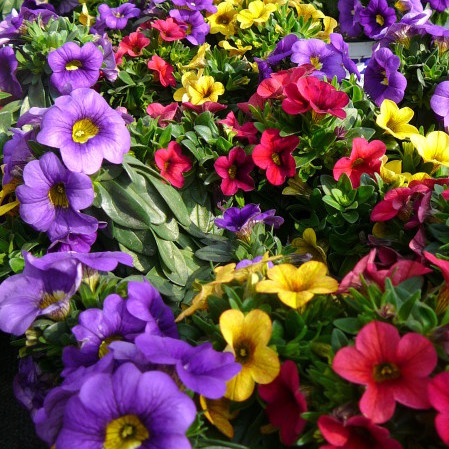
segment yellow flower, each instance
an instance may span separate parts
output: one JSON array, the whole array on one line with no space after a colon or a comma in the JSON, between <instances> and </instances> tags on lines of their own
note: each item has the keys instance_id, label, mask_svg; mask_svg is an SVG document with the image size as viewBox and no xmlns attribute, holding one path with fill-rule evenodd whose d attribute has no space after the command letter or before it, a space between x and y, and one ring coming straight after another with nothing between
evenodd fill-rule
<instances>
[{"instance_id":1,"label":"yellow flower","mask_svg":"<svg viewBox=\"0 0 449 449\"><path fill-rule=\"evenodd\" d=\"M200 105L205 103L209 101L214 102L218 102L218 97L224 93L224 88L223 84L219 82L215 82L214 78L210 76L202 76L196 80L191 82L187 87L187 94L191 103L195 105Z\"/></svg>"},{"instance_id":2,"label":"yellow flower","mask_svg":"<svg viewBox=\"0 0 449 449\"><path fill-rule=\"evenodd\" d=\"M333 33L334 29L338 26L338 22L333 18L326 15L323 19L323 24L324 30L318 33L316 37L324 41L329 41L329 37L331 33Z\"/></svg>"},{"instance_id":3,"label":"yellow flower","mask_svg":"<svg viewBox=\"0 0 449 449\"><path fill-rule=\"evenodd\" d=\"M281 6L287 3L287 0L263 0L265 4L273 4Z\"/></svg>"},{"instance_id":4,"label":"yellow flower","mask_svg":"<svg viewBox=\"0 0 449 449\"><path fill-rule=\"evenodd\" d=\"M304 23L311 19L313 23L320 19L324 19L325 15L320 11L315 8L312 4L303 4L294 0L289 1L289 5L295 7L296 10L299 17L303 17Z\"/></svg>"},{"instance_id":5,"label":"yellow flower","mask_svg":"<svg viewBox=\"0 0 449 449\"><path fill-rule=\"evenodd\" d=\"M219 46L223 48L228 51L229 51L230 56L241 56L245 54L248 51L252 49L252 46L248 45L249 46L243 46L241 40L236 40L235 43L236 47L234 47L226 40L224 40L219 42Z\"/></svg>"},{"instance_id":6,"label":"yellow flower","mask_svg":"<svg viewBox=\"0 0 449 449\"><path fill-rule=\"evenodd\" d=\"M411 141L425 162L431 162L449 167L449 135L444 132L438 131L433 131L425 137L419 134L414 134L409 137Z\"/></svg>"},{"instance_id":7,"label":"yellow flower","mask_svg":"<svg viewBox=\"0 0 449 449\"><path fill-rule=\"evenodd\" d=\"M193 69L201 69L205 67L207 63L205 57L206 53L210 50L210 45L207 43L202 44L204 45L199 46L198 51L196 55L188 65L182 66L182 69L186 70Z\"/></svg>"},{"instance_id":8,"label":"yellow flower","mask_svg":"<svg viewBox=\"0 0 449 449\"><path fill-rule=\"evenodd\" d=\"M296 253L301 254L306 254L308 253L312 255L313 259L322 262L326 262L326 253L324 248L318 245L315 231L311 228L307 228L303 233L302 238L295 238L292 242L292 246L296 247Z\"/></svg>"},{"instance_id":9,"label":"yellow flower","mask_svg":"<svg viewBox=\"0 0 449 449\"><path fill-rule=\"evenodd\" d=\"M250 312L246 316L239 310L230 309L222 313L219 322L221 332L228 345L224 351L233 353L237 362L242 365L242 371L227 383L226 398L239 402L248 399L254 391L255 383L264 384L270 383L278 376L280 369L280 363L276 352L267 346L272 334L272 323L267 313L257 309Z\"/></svg>"},{"instance_id":10,"label":"yellow flower","mask_svg":"<svg viewBox=\"0 0 449 449\"><path fill-rule=\"evenodd\" d=\"M247 280L252 274L259 273L265 273L268 263L279 259L284 256L279 255L270 257L268 252L266 252L260 261L239 269L235 270L234 275L235 280L239 282L243 282Z\"/></svg>"},{"instance_id":11,"label":"yellow flower","mask_svg":"<svg viewBox=\"0 0 449 449\"><path fill-rule=\"evenodd\" d=\"M419 134L417 128L409 124L414 115L414 111L410 107L399 108L396 103L386 98L382 103L380 109L380 113L377 117L376 122L378 126L396 138L402 140L409 138L414 134Z\"/></svg>"},{"instance_id":12,"label":"yellow flower","mask_svg":"<svg viewBox=\"0 0 449 449\"><path fill-rule=\"evenodd\" d=\"M82 3L82 11L79 16L79 21L83 26L90 27L95 23L96 19L94 16L90 16L86 3Z\"/></svg>"},{"instance_id":13,"label":"yellow flower","mask_svg":"<svg viewBox=\"0 0 449 449\"><path fill-rule=\"evenodd\" d=\"M248 9L241 10L237 16L237 20L241 23L240 28L245 29L250 28L254 24L264 24L269 18L272 12L274 12L277 8L277 6L273 4L269 4L265 5L261 0L255 0L248 4Z\"/></svg>"},{"instance_id":14,"label":"yellow flower","mask_svg":"<svg viewBox=\"0 0 449 449\"><path fill-rule=\"evenodd\" d=\"M420 172L412 175L411 173L406 172L402 173L402 160L396 160L388 161L388 156L382 156L382 164L380 170L380 175L384 182L391 184L394 184L398 187L405 185L414 180L420 180L425 179L431 176L426 173Z\"/></svg>"},{"instance_id":15,"label":"yellow flower","mask_svg":"<svg viewBox=\"0 0 449 449\"><path fill-rule=\"evenodd\" d=\"M313 298L315 294L326 294L335 292L338 288L338 282L327 275L327 267L324 263L315 261L309 261L297 268L293 265L289 264L280 264L268 270L267 275L269 279L260 282L256 287L257 292L264 293L277 293L280 300L287 305L296 309L302 307Z\"/></svg>"},{"instance_id":16,"label":"yellow flower","mask_svg":"<svg viewBox=\"0 0 449 449\"><path fill-rule=\"evenodd\" d=\"M199 70L198 73L191 71L184 73L181 80L183 87L176 90L173 96L174 100L177 101L186 102L191 101L187 92L187 87L192 83L198 80L202 75L202 70Z\"/></svg>"},{"instance_id":17,"label":"yellow flower","mask_svg":"<svg viewBox=\"0 0 449 449\"><path fill-rule=\"evenodd\" d=\"M235 418L238 414L238 410L231 412L230 409L230 405L231 401L229 399L223 398L216 400L208 399L201 395L199 398L200 405L204 412L204 416L221 432L226 436L231 439L234 437L234 430L230 420Z\"/></svg>"},{"instance_id":18,"label":"yellow flower","mask_svg":"<svg viewBox=\"0 0 449 449\"><path fill-rule=\"evenodd\" d=\"M234 35L236 30L235 27L235 16L237 12L229 1L225 1L217 5L217 12L209 16L207 20L210 26L210 33L215 34L220 33L226 36Z\"/></svg>"}]
</instances>

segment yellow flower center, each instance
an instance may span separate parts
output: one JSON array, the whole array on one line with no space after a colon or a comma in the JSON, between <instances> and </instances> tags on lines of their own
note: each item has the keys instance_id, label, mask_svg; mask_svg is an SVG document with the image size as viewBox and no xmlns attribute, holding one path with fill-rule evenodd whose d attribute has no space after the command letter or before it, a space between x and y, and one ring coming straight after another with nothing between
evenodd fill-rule
<instances>
[{"instance_id":1,"label":"yellow flower center","mask_svg":"<svg viewBox=\"0 0 449 449\"><path fill-rule=\"evenodd\" d=\"M65 187L63 183L58 183L56 184L50 188L48 195L51 203L56 207L68 208L69 206L69 202L66 194Z\"/></svg>"},{"instance_id":2,"label":"yellow flower center","mask_svg":"<svg viewBox=\"0 0 449 449\"><path fill-rule=\"evenodd\" d=\"M237 171L237 167L235 165L231 165L229 169L228 170L229 177L232 181L233 180L236 178Z\"/></svg>"},{"instance_id":3,"label":"yellow flower center","mask_svg":"<svg viewBox=\"0 0 449 449\"><path fill-rule=\"evenodd\" d=\"M388 77L387 79L386 72L384 71L380 72L383 74L384 78L381 82L381 84L388 86L389 84Z\"/></svg>"},{"instance_id":4,"label":"yellow flower center","mask_svg":"<svg viewBox=\"0 0 449 449\"><path fill-rule=\"evenodd\" d=\"M147 440L150 436L149 432L136 415L126 415L112 421L107 425L106 430L105 440L103 444L103 449L136 449L142 446L142 443Z\"/></svg>"},{"instance_id":5,"label":"yellow flower center","mask_svg":"<svg viewBox=\"0 0 449 449\"><path fill-rule=\"evenodd\" d=\"M73 61L69 61L65 66L65 69L69 71L72 71L77 70L82 67L82 65L81 61L77 60L71 60Z\"/></svg>"},{"instance_id":6,"label":"yellow flower center","mask_svg":"<svg viewBox=\"0 0 449 449\"><path fill-rule=\"evenodd\" d=\"M121 13L120 12L116 12L112 14L117 18L121 18L123 17Z\"/></svg>"},{"instance_id":7,"label":"yellow flower center","mask_svg":"<svg viewBox=\"0 0 449 449\"><path fill-rule=\"evenodd\" d=\"M115 341L121 341L123 337L114 335L109 337L108 337L104 340L102 342L99 347L98 354L98 355L100 359L102 358L110 352L108 346L109 348L109 344Z\"/></svg>"},{"instance_id":8,"label":"yellow flower center","mask_svg":"<svg viewBox=\"0 0 449 449\"><path fill-rule=\"evenodd\" d=\"M216 23L222 25L228 25L230 22L229 17L228 19L227 15L223 14L223 15L217 17L216 19Z\"/></svg>"},{"instance_id":9,"label":"yellow flower center","mask_svg":"<svg viewBox=\"0 0 449 449\"><path fill-rule=\"evenodd\" d=\"M46 292L43 294L39 303L39 309L43 310L50 306L63 300L66 295L65 291L55 291L51 293ZM61 307L48 314L49 317L56 321L62 320L66 317L70 309L70 305L69 301L64 302L66 303L61 303Z\"/></svg>"},{"instance_id":10,"label":"yellow flower center","mask_svg":"<svg viewBox=\"0 0 449 449\"><path fill-rule=\"evenodd\" d=\"M279 154L275 152L275 153L272 154L272 159L274 163L278 166L282 165L281 164L281 160Z\"/></svg>"},{"instance_id":11,"label":"yellow flower center","mask_svg":"<svg viewBox=\"0 0 449 449\"><path fill-rule=\"evenodd\" d=\"M317 70L319 70L321 69L323 65L320 61L319 56L312 56L310 59L311 64L314 65Z\"/></svg>"},{"instance_id":12,"label":"yellow flower center","mask_svg":"<svg viewBox=\"0 0 449 449\"><path fill-rule=\"evenodd\" d=\"M251 353L248 343L244 342L240 342L242 343L237 344L235 348L235 353L236 361L241 364L243 365L247 363L250 357Z\"/></svg>"},{"instance_id":13,"label":"yellow flower center","mask_svg":"<svg viewBox=\"0 0 449 449\"><path fill-rule=\"evenodd\" d=\"M405 12L407 11L407 7L404 1L398 0L394 5L397 10L401 12Z\"/></svg>"},{"instance_id":14,"label":"yellow flower center","mask_svg":"<svg viewBox=\"0 0 449 449\"><path fill-rule=\"evenodd\" d=\"M376 17L376 23L381 26L383 26L385 22L385 21L383 16L379 14L377 14Z\"/></svg>"},{"instance_id":15,"label":"yellow flower center","mask_svg":"<svg viewBox=\"0 0 449 449\"><path fill-rule=\"evenodd\" d=\"M399 379L401 375L399 367L393 363L382 363L377 365L373 369L373 377L376 383L380 383L391 380Z\"/></svg>"},{"instance_id":16,"label":"yellow flower center","mask_svg":"<svg viewBox=\"0 0 449 449\"><path fill-rule=\"evenodd\" d=\"M91 138L95 137L99 133L99 128L89 119L82 119L75 122L72 129L72 138L74 142L81 143L85 143Z\"/></svg>"}]
</instances>

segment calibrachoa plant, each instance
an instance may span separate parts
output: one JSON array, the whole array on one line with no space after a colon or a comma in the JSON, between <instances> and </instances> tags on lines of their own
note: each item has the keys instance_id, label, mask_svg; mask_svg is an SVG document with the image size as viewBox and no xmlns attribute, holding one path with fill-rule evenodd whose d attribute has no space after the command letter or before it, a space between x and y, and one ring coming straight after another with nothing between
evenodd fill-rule
<instances>
[{"instance_id":1,"label":"calibrachoa plant","mask_svg":"<svg viewBox=\"0 0 449 449\"><path fill-rule=\"evenodd\" d=\"M324 2L240 0L51 1L19 0L1 5L0 36L0 144L2 160L0 203L0 330L9 334L20 358L14 388L17 399L28 409L42 443L50 449L186 449L190 448L271 449L294 446L315 449L439 449L449 446L449 38L447 1L344 0ZM373 50L365 68L353 61L348 41L363 35L372 41Z\"/></svg>"}]
</instances>

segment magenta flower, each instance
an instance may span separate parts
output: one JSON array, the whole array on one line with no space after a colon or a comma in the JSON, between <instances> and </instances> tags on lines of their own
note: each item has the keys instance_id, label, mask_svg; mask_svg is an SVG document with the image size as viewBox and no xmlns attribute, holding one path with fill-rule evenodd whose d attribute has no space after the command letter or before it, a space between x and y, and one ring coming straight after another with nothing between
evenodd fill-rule
<instances>
[{"instance_id":1,"label":"magenta flower","mask_svg":"<svg viewBox=\"0 0 449 449\"><path fill-rule=\"evenodd\" d=\"M155 152L155 161L157 166L160 170L161 175L174 186L178 188L182 188L184 184L184 180L183 173L192 169L192 163L189 157L182 154L182 148L175 140L169 143L167 148L161 148Z\"/></svg>"},{"instance_id":2,"label":"magenta flower","mask_svg":"<svg viewBox=\"0 0 449 449\"><path fill-rule=\"evenodd\" d=\"M238 138L247 140L249 144L253 144L257 142L257 130L252 122L248 122L240 125L236 117L235 116L233 111L228 113L225 119L220 120L218 123L225 125L232 129L236 133L236 137Z\"/></svg>"},{"instance_id":3,"label":"magenta flower","mask_svg":"<svg viewBox=\"0 0 449 449\"><path fill-rule=\"evenodd\" d=\"M166 127L169 123L175 116L178 109L178 103L174 102L164 107L161 103L152 103L148 105L146 111L149 116L155 119L158 119L158 125L162 127Z\"/></svg>"},{"instance_id":4,"label":"magenta flower","mask_svg":"<svg viewBox=\"0 0 449 449\"><path fill-rule=\"evenodd\" d=\"M438 411L435 421L435 426L438 434L442 440L447 445L449 445L449 372L443 372L434 377L431 381L428 387L429 398L431 405Z\"/></svg>"}]
</instances>

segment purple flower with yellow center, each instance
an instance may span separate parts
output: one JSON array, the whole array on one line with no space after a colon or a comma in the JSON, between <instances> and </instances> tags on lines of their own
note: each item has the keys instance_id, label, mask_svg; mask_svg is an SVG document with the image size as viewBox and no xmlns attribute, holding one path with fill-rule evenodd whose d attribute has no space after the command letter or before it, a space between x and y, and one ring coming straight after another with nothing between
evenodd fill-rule
<instances>
[{"instance_id":1,"label":"purple flower with yellow center","mask_svg":"<svg viewBox=\"0 0 449 449\"><path fill-rule=\"evenodd\" d=\"M318 39L301 39L292 45L292 52L291 61L298 64L298 66L305 64L312 64L317 69L311 75L321 78L325 76L330 80L336 75L339 82L346 77L346 72L344 68L341 54L337 52L333 46Z\"/></svg>"},{"instance_id":2,"label":"purple flower with yellow center","mask_svg":"<svg viewBox=\"0 0 449 449\"><path fill-rule=\"evenodd\" d=\"M17 98L22 98L22 89L16 77L16 71L18 66L18 62L15 55L14 50L10 47L6 47L0 48L0 90L11 94Z\"/></svg>"},{"instance_id":3,"label":"purple flower with yellow center","mask_svg":"<svg viewBox=\"0 0 449 449\"><path fill-rule=\"evenodd\" d=\"M186 34L186 38L191 44L196 45L202 45L205 41L206 35L209 34L210 26L206 23L202 14L198 11L178 10L175 9L170 11L170 17L174 18L180 22L183 22L187 25L181 25L185 30Z\"/></svg>"},{"instance_id":4,"label":"purple flower with yellow center","mask_svg":"<svg viewBox=\"0 0 449 449\"><path fill-rule=\"evenodd\" d=\"M165 373L154 371L142 373L132 363L126 363L118 368L113 374L98 374L87 379L76 396L69 400L65 409L64 422L56 442L56 447L67 449L154 449L165 448L191 449L191 445L185 434L196 417L196 409L192 400L185 394L180 392L175 382Z\"/></svg>"},{"instance_id":5,"label":"purple flower with yellow center","mask_svg":"<svg viewBox=\"0 0 449 449\"><path fill-rule=\"evenodd\" d=\"M79 287L82 275L81 265L68 262L50 265L47 269L41 270L31 265L28 259L28 254L24 252L25 260L25 268L21 274L14 275L8 278L0 284L0 330L18 336L23 334L38 316L47 316L56 321L64 319L68 314L70 307L70 299Z\"/></svg>"},{"instance_id":6,"label":"purple flower with yellow center","mask_svg":"<svg viewBox=\"0 0 449 449\"><path fill-rule=\"evenodd\" d=\"M364 75L364 89L373 99L377 106L381 105L384 99L389 99L398 104L403 99L405 90L407 86L407 79L398 70L400 66L400 58L392 53L390 49L386 48L381 48L374 52L372 57L369 62Z\"/></svg>"},{"instance_id":7,"label":"purple flower with yellow center","mask_svg":"<svg viewBox=\"0 0 449 449\"><path fill-rule=\"evenodd\" d=\"M344 40L341 34L337 33L332 33L329 35L331 44L335 49L341 55L343 64L345 68L348 72L356 75L359 80L360 78L360 74L357 68L357 66L354 62L349 56L349 46Z\"/></svg>"},{"instance_id":8,"label":"purple flower with yellow center","mask_svg":"<svg viewBox=\"0 0 449 449\"><path fill-rule=\"evenodd\" d=\"M193 11L206 11L210 13L214 13L217 12L217 7L214 5L212 0L173 0L172 3L177 6L183 8L187 8Z\"/></svg>"},{"instance_id":9,"label":"purple flower with yellow center","mask_svg":"<svg viewBox=\"0 0 449 449\"><path fill-rule=\"evenodd\" d=\"M359 15L363 7L359 0L338 0L339 22L341 31L351 37L355 37L359 36L362 30L359 21Z\"/></svg>"},{"instance_id":10,"label":"purple flower with yellow center","mask_svg":"<svg viewBox=\"0 0 449 449\"><path fill-rule=\"evenodd\" d=\"M111 8L106 4L101 4L98 8L100 15L100 21L104 22L107 27L111 29L118 29L120 30L126 27L128 19L138 17L140 14L140 10L136 6L131 3L125 3L116 8Z\"/></svg>"},{"instance_id":11,"label":"purple flower with yellow center","mask_svg":"<svg viewBox=\"0 0 449 449\"><path fill-rule=\"evenodd\" d=\"M117 165L123 161L123 156L130 148L130 136L123 119L119 113L110 107L103 97L93 90L84 88L73 90L70 95L57 97L54 105L47 110L42 119L41 129L37 137L39 143L60 149L62 158L68 169L74 172L80 172L91 175L100 169L103 158Z\"/></svg>"},{"instance_id":12,"label":"purple flower with yellow center","mask_svg":"<svg viewBox=\"0 0 449 449\"><path fill-rule=\"evenodd\" d=\"M92 42L88 42L81 47L73 42L68 42L59 48L49 53L48 58L48 63L53 72L50 78L51 83L60 94L67 94L78 88L87 88L93 86L98 80L103 60L103 54Z\"/></svg>"},{"instance_id":13,"label":"purple flower with yellow center","mask_svg":"<svg viewBox=\"0 0 449 449\"><path fill-rule=\"evenodd\" d=\"M444 81L437 86L433 95L430 102L431 107L434 112L443 119L444 123L444 127L449 128L449 81Z\"/></svg>"},{"instance_id":14,"label":"purple flower with yellow center","mask_svg":"<svg viewBox=\"0 0 449 449\"><path fill-rule=\"evenodd\" d=\"M396 22L397 18L394 8L388 6L387 0L370 0L369 5L360 12L360 23L363 28L365 35L371 38L376 38L381 32L384 29Z\"/></svg>"},{"instance_id":15,"label":"purple flower with yellow center","mask_svg":"<svg viewBox=\"0 0 449 449\"><path fill-rule=\"evenodd\" d=\"M3 184L10 183L14 178L18 179L22 179L23 174L23 170L26 164L34 158L27 141L35 139L35 131L29 131L25 132L16 128L12 128L13 135L11 139L6 142L3 149L3 157L4 169Z\"/></svg>"},{"instance_id":16,"label":"purple flower with yellow center","mask_svg":"<svg viewBox=\"0 0 449 449\"><path fill-rule=\"evenodd\" d=\"M37 230L46 232L52 241L65 236L71 232L76 233L87 234L97 231L98 221L93 217L78 212L90 206L93 202L94 194L91 180L87 175L72 172L66 169L55 155L49 152L43 155L40 159L29 162L25 167L23 173L24 184L16 188L16 196L20 203L20 213L23 220Z\"/></svg>"}]
</instances>

